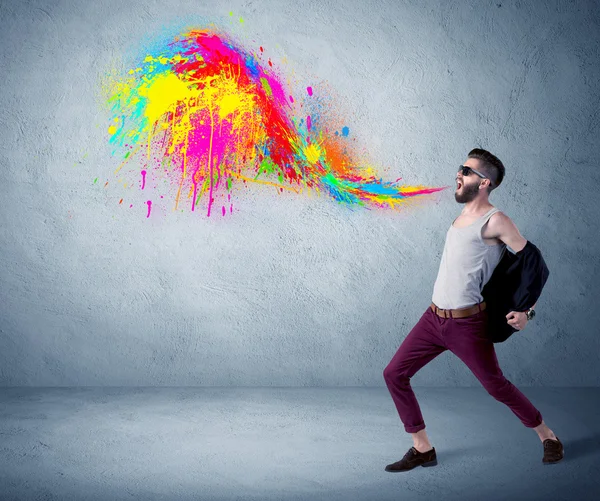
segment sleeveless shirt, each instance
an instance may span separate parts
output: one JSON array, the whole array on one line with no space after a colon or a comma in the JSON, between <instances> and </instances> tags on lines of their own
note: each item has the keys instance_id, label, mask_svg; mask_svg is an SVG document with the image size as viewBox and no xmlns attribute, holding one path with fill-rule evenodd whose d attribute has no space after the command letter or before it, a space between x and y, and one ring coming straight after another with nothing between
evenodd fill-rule
<instances>
[{"instance_id":1,"label":"sleeveless shirt","mask_svg":"<svg viewBox=\"0 0 600 501\"><path fill-rule=\"evenodd\" d=\"M484 286L488 281L506 249L506 244L500 243L492 246L485 243L482 236L482 229L492 215L500 210L494 207L470 225L458 228L451 225L447 233L440 265L433 291L432 300L434 304L443 309L457 309L474 305L484 300L481 292Z\"/></svg>"}]
</instances>

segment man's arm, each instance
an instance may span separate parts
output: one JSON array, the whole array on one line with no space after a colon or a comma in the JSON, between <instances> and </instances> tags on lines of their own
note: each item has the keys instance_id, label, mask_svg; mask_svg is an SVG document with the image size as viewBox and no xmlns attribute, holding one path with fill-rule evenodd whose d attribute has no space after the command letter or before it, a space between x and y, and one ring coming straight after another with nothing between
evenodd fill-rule
<instances>
[{"instance_id":1,"label":"man's arm","mask_svg":"<svg viewBox=\"0 0 600 501\"><path fill-rule=\"evenodd\" d=\"M521 251L527 245L527 240L522 236L514 223L509 217L499 211L491 217L488 223L488 233L485 237L498 238L515 252ZM527 318L525 312L515 312L511 311L506 317L509 324L519 330L527 323Z\"/></svg>"},{"instance_id":2,"label":"man's arm","mask_svg":"<svg viewBox=\"0 0 600 501\"><path fill-rule=\"evenodd\" d=\"M518 252L524 248L527 243L527 241L520 233L513 221L507 216L501 212L498 212L491 217L488 223L489 230L495 238L498 238L516 252ZM534 309L537 303L530 308Z\"/></svg>"},{"instance_id":3,"label":"man's arm","mask_svg":"<svg viewBox=\"0 0 600 501\"><path fill-rule=\"evenodd\" d=\"M527 243L527 241L520 233L518 229L512 220L502 212L496 212L490 219L488 223L488 230L486 233L486 238L498 238L515 252L521 251Z\"/></svg>"}]
</instances>

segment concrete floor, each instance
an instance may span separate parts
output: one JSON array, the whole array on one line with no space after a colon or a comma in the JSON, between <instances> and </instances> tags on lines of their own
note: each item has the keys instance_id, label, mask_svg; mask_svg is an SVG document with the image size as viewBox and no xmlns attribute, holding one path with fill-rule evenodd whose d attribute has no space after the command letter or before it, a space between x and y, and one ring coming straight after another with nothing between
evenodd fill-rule
<instances>
[{"instance_id":1,"label":"concrete floor","mask_svg":"<svg viewBox=\"0 0 600 501\"><path fill-rule=\"evenodd\" d=\"M565 459L556 465L542 465L543 445L533 430L525 428L509 409L488 395L483 388L415 388L439 465L400 473L385 473L384 466L401 458L412 443L410 435L405 432L386 388L175 388L0 388L0 499L119 500L123 499L224 500L458 500L600 500L600 388L520 388L541 412L545 420L565 445Z\"/></svg>"}]
</instances>

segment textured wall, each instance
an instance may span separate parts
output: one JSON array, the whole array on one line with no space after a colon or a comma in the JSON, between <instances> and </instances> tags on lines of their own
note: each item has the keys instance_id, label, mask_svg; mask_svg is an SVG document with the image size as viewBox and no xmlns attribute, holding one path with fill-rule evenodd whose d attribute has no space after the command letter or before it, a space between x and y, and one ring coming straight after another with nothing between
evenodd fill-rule
<instances>
[{"instance_id":1,"label":"textured wall","mask_svg":"<svg viewBox=\"0 0 600 501\"><path fill-rule=\"evenodd\" d=\"M106 141L106 116L97 102L98 84L117 59L134 53L146 38L170 26L214 21L246 40L250 48L267 46L275 62L316 88L324 81L342 99L352 134L387 179L402 177L407 184L449 185L469 149L480 145L498 155L508 168L505 181L491 198L542 251L551 274L537 308L538 316L524 331L496 348L501 367L515 385L599 385L600 321L599 298L598 157L600 78L599 56L600 10L596 2L509 2L363 1L227 2L106 1L0 2L0 258L0 385L383 385L382 370L429 303L448 226L461 209L450 190L418 207L400 212L385 210L351 210L323 196L281 195L254 187L238 194L238 212L227 218L188 212L147 220L143 211L123 211L94 179L103 179L116 168ZM471 372L447 351L415 375L414 385L479 385Z\"/></svg>"}]
</instances>

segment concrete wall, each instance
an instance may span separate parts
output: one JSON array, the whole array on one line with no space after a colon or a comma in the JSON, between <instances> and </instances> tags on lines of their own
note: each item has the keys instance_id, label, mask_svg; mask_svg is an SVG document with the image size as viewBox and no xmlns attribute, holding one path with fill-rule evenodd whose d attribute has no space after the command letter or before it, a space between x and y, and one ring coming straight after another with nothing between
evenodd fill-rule
<instances>
[{"instance_id":1,"label":"concrete wall","mask_svg":"<svg viewBox=\"0 0 600 501\"><path fill-rule=\"evenodd\" d=\"M551 272L533 323L496 349L502 369L514 384L528 386L598 385L600 352L598 155L600 82L599 50L600 12L597 2L361 1L133 1L8 1L0 3L0 261L0 385L310 385L383 385L382 370L429 303L447 229L461 209L450 189L424 204L403 211L351 209L324 196L280 195L258 188L239 192L237 213L228 218L188 212L147 220L143 211L124 211L107 195L102 183L117 167L106 141L106 116L97 97L100 79L118 62L143 49L143 40L185 24L214 22L245 40L249 48L266 47L277 65L317 89L327 84L342 102L353 137L386 179L433 186L452 185L456 170L472 147L488 148L506 164L506 178L490 201L511 216L524 236L540 247ZM478 380L448 351L420 371L413 380L415 386L478 386Z\"/></svg>"}]
</instances>

